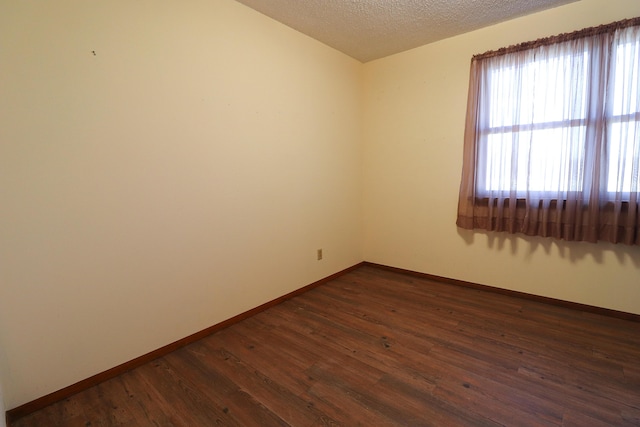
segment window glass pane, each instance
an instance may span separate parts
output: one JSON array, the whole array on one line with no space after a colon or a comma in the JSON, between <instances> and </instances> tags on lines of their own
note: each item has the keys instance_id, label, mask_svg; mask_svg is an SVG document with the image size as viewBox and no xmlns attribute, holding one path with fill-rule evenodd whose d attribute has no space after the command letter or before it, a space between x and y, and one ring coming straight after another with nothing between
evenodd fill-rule
<instances>
[{"instance_id":1,"label":"window glass pane","mask_svg":"<svg viewBox=\"0 0 640 427\"><path fill-rule=\"evenodd\" d=\"M490 134L487 139L486 164L484 169L486 174L484 178L485 184L485 190L490 191L509 191L510 187L512 141L513 137L512 133Z\"/></svg>"},{"instance_id":2,"label":"window glass pane","mask_svg":"<svg viewBox=\"0 0 640 427\"><path fill-rule=\"evenodd\" d=\"M515 67L503 67L491 71L489 87L490 87L489 106L490 127L512 126L518 122L517 118L518 110L522 108L519 104L521 85L516 83L517 74Z\"/></svg>"},{"instance_id":3,"label":"window glass pane","mask_svg":"<svg viewBox=\"0 0 640 427\"><path fill-rule=\"evenodd\" d=\"M496 191L503 192L514 190L519 194L544 192L554 193L580 190L583 184L584 152L582 148L586 127L543 129L513 133L502 133L489 135L487 139L486 168L485 182L487 191Z\"/></svg>"},{"instance_id":4,"label":"window glass pane","mask_svg":"<svg viewBox=\"0 0 640 427\"><path fill-rule=\"evenodd\" d=\"M640 126L640 122L634 121L623 123L614 123L609 126L608 165L608 170L607 191L611 193L618 192L628 193L632 191L637 192L640 188L640 178L639 174L640 162Z\"/></svg>"},{"instance_id":5,"label":"window glass pane","mask_svg":"<svg viewBox=\"0 0 640 427\"><path fill-rule=\"evenodd\" d=\"M537 60L515 66L500 66L490 72L490 121L489 126L493 128L520 124L535 124L564 121L574 119L583 119L586 115L587 71L587 62L588 54L585 52L572 55L551 55L547 58Z\"/></svg>"},{"instance_id":6,"label":"window glass pane","mask_svg":"<svg viewBox=\"0 0 640 427\"><path fill-rule=\"evenodd\" d=\"M575 190L578 184L581 188L581 179L579 184L574 181L578 178L578 173L582 168L583 155L582 150L576 150L576 146L581 148L581 144L571 144L572 138L563 128L539 130L532 132L531 148L529 161L528 182L523 177L522 182L523 187L535 192L553 192ZM575 129L576 133L582 133Z\"/></svg>"},{"instance_id":7,"label":"window glass pane","mask_svg":"<svg viewBox=\"0 0 640 427\"><path fill-rule=\"evenodd\" d=\"M613 87L613 115L622 115L640 111L640 92L638 87L640 78L640 42L637 41L632 43L623 43L617 46L615 52L615 57Z\"/></svg>"}]
</instances>

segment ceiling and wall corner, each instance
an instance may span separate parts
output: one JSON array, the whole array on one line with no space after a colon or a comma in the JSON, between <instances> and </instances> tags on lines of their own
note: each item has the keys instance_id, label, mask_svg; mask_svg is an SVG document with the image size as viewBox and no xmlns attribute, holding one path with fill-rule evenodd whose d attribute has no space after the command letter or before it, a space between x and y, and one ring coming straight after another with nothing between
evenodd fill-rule
<instances>
[{"instance_id":1,"label":"ceiling and wall corner","mask_svg":"<svg viewBox=\"0 0 640 427\"><path fill-rule=\"evenodd\" d=\"M574 2L578 0L437 0L235 0L364 63L440 40L522 16Z\"/></svg>"},{"instance_id":2,"label":"ceiling and wall corner","mask_svg":"<svg viewBox=\"0 0 640 427\"><path fill-rule=\"evenodd\" d=\"M608 244L587 244L501 233L467 231L456 228L455 217L458 201L468 91L470 59L474 54L544 37L640 16L640 0L582 0L577 2L443 40L365 64L364 163L364 260L372 262L506 289L637 314L640 309L640 247Z\"/></svg>"}]
</instances>

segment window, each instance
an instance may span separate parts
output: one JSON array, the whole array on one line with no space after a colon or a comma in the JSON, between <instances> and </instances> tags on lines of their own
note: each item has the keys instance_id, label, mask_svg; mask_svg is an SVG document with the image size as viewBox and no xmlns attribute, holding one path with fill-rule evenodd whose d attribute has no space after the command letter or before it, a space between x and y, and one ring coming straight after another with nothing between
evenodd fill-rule
<instances>
[{"instance_id":1,"label":"window","mask_svg":"<svg viewBox=\"0 0 640 427\"><path fill-rule=\"evenodd\" d=\"M457 223L461 228L516 232L574 240L624 242L630 244L640 244L638 229L638 198L640 187L640 18L629 20L524 44L476 56L472 59L465 137L464 161Z\"/></svg>"},{"instance_id":2,"label":"window","mask_svg":"<svg viewBox=\"0 0 640 427\"><path fill-rule=\"evenodd\" d=\"M486 105L488 109L487 123L480 123L482 155L478 167L482 174L478 183L480 192L508 192L514 189L522 197L527 191L553 195L559 191L580 190L583 182L579 173L573 181L568 173L561 172L572 167L581 168L585 161L582 144L585 134L587 76L585 65L588 61L588 52L580 52L539 59L534 56L521 66L499 63L488 70L488 89Z\"/></svg>"}]
</instances>

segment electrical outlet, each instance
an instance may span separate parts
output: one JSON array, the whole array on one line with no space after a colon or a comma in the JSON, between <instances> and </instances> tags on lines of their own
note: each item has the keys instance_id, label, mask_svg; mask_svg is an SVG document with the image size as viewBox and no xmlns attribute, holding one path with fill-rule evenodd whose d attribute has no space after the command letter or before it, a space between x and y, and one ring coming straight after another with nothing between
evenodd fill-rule
<instances>
[{"instance_id":1,"label":"electrical outlet","mask_svg":"<svg viewBox=\"0 0 640 427\"><path fill-rule=\"evenodd\" d=\"M317 249L317 260L322 260L323 258L323 249Z\"/></svg>"}]
</instances>

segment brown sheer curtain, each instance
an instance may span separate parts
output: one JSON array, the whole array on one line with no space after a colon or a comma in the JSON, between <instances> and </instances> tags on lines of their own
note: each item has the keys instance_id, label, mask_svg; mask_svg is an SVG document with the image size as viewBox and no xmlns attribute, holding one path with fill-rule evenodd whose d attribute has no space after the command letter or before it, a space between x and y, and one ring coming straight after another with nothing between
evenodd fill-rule
<instances>
[{"instance_id":1,"label":"brown sheer curtain","mask_svg":"<svg viewBox=\"0 0 640 427\"><path fill-rule=\"evenodd\" d=\"M639 201L640 177L640 17L611 24L539 40L474 56L471 65L462 172L457 221L458 227L550 237L572 241L602 241L640 245Z\"/></svg>"}]
</instances>

